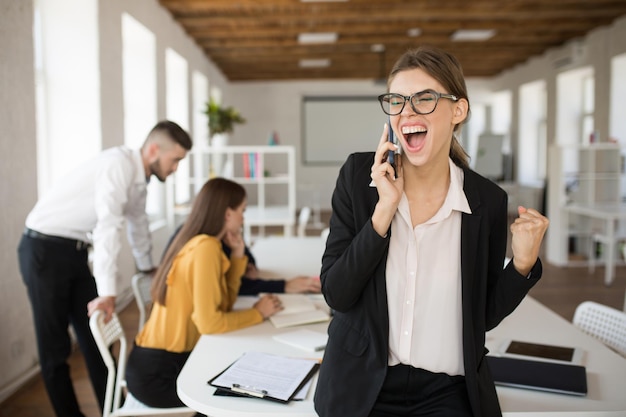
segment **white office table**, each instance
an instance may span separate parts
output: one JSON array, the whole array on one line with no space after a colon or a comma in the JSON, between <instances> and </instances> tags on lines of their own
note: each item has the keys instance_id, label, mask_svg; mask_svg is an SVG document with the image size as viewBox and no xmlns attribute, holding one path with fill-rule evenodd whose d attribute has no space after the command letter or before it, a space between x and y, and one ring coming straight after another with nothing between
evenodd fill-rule
<instances>
[{"instance_id":1,"label":"white office table","mask_svg":"<svg viewBox=\"0 0 626 417\"><path fill-rule=\"evenodd\" d=\"M623 391L626 384L626 360L597 341L582 333L568 322L530 297L526 297L517 310L487 336L487 344L490 350L495 351L503 339L512 338L528 341L581 347L586 352L582 363L587 367L588 393L587 397L578 397L505 387L496 387L505 417L511 417L612 416L626 416L626 396ZM187 406L213 417L243 417L247 416L268 417L312 417L316 415L313 408L313 387L304 401L282 404L256 399L213 396L215 389L206 383L249 349L290 356L307 357L321 357L323 352L314 354L276 341L271 337L279 333L291 331L295 328L276 329L270 323L266 322L253 327L220 335L203 335L179 375L178 382L178 395ZM327 322L303 327L322 332L326 330Z\"/></svg>"},{"instance_id":2,"label":"white office table","mask_svg":"<svg viewBox=\"0 0 626 417\"><path fill-rule=\"evenodd\" d=\"M487 334L487 347L492 353L496 352L503 339L515 339L525 341L583 348L584 354L582 363L586 368L587 374L588 394L584 397L579 397L520 389L503 387L497 387L498 396L503 410L508 415L518 417L527 415L517 413L560 412L582 412L581 416L598 416L606 414L591 414L597 412L614 412L618 415L626 416L626 397L624 389L626 385L626 359L609 349L600 342L583 333L570 323L528 295L517 309L498 326Z\"/></svg>"},{"instance_id":3,"label":"white office table","mask_svg":"<svg viewBox=\"0 0 626 417\"><path fill-rule=\"evenodd\" d=\"M318 236L311 236L307 237L268 237L256 239L250 250L255 258L257 267L260 271L259 275L263 278L288 278L299 275L319 276L321 267L321 261L323 253L325 249L325 240Z\"/></svg>"},{"instance_id":4,"label":"white office table","mask_svg":"<svg viewBox=\"0 0 626 417\"><path fill-rule=\"evenodd\" d=\"M317 374L314 378L312 387L305 400L292 402L285 404L252 398L240 398L213 395L216 389L206 382L217 375L247 351L252 350L294 357L321 358L324 352L311 353L274 340L272 335L290 332L296 328L277 329L267 321L262 324L241 330L219 335L203 335L192 352L181 372L177 380L178 395L185 404L195 410L212 417L242 417L246 416L269 417L287 416L292 417L310 417L316 415L313 409L313 393L317 379ZM322 332L326 332L327 322L304 326L298 326L297 329L304 328Z\"/></svg>"},{"instance_id":5,"label":"white office table","mask_svg":"<svg viewBox=\"0 0 626 417\"><path fill-rule=\"evenodd\" d=\"M609 417L626 416L626 396L623 391L626 384L626 360L610 350L600 343L576 329L573 325L530 297L526 298L519 307L495 329L487 334L487 346L492 352L496 351L502 340L511 338L525 341L581 347L585 352L583 363L587 368L588 387L589 391L586 397L577 397L511 388L496 387L505 417ZM293 356L310 357L321 357L323 352L313 354L276 341L271 337L275 334L291 331L297 328L276 329L268 321L259 325L226 334L202 336L180 374L178 381L178 394L185 404L198 411L214 417L244 417L248 416L269 417L312 417L316 415L313 409L313 392L309 392L305 401L291 403L286 405L263 400L213 396L215 389L207 384L208 380L224 369L242 354L251 349ZM288 277L301 274L308 275L318 275L326 241L318 237L269 237L258 239L252 247L263 277ZM327 323L320 323L301 327L323 332L327 329Z\"/></svg>"},{"instance_id":6,"label":"white office table","mask_svg":"<svg viewBox=\"0 0 626 417\"><path fill-rule=\"evenodd\" d=\"M567 212L605 221L605 235L610 243L615 241L615 234L618 226L617 224L618 220L626 220L626 204L614 203L616 204L595 204L591 205L585 204L571 204L562 208ZM615 247L612 243L606 251L605 260L605 284L609 285L613 282L615 273Z\"/></svg>"}]
</instances>

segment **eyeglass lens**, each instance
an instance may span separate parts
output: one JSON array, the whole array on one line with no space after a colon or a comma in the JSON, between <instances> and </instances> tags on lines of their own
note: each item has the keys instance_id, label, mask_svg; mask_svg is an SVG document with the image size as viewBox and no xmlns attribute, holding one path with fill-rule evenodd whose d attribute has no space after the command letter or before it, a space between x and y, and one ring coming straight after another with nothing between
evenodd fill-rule
<instances>
[{"instance_id":1,"label":"eyeglass lens","mask_svg":"<svg viewBox=\"0 0 626 417\"><path fill-rule=\"evenodd\" d=\"M419 114L428 114L434 111L439 97L434 92L423 92L415 94L410 97L411 104L414 111ZM404 96L390 93L383 96L381 100L381 104L385 113L392 115L396 115L401 113L404 107L406 100Z\"/></svg>"}]
</instances>

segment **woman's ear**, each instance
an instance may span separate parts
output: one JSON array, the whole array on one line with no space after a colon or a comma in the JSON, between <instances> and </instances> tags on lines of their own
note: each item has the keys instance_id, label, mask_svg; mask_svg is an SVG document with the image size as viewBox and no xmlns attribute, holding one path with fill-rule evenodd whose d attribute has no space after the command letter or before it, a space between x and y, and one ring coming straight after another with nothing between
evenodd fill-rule
<instances>
[{"instance_id":1,"label":"woman's ear","mask_svg":"<svg viewBox=\"0 0 626 417\"><path fill-rule=\"evenodd\" d=\"M467 100L461 97L455 104L453 123L456 125L462 122L467 118L468 108L469 106Z\"/></svg>"}]
</instances>

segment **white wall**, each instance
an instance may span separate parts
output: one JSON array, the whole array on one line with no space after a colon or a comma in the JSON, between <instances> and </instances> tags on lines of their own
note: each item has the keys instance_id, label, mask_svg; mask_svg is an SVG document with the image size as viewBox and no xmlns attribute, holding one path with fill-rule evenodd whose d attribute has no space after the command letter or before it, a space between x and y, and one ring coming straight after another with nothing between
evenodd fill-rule
<instances>
[{"instance_id":1,"label":"white wall","mask_svg":"<svg viewBox=\"0 0 626 417\"><path fill-rule=\"evenodd\" d=\"M296 146L297 207L316 206L314 199L319 194L319 207L323 210L330 209L331 196L341 164L320 166L303 164L301 152L302 120L301 104L303 96L375 96L386 92L386 86L374 83L370 80L356 81L333 81L267 82L240 82L231 84L231 90L224 102L237 108L246 119L246 124L237 125L231 137L231 145L267 145L270 132L274 131L278 133L280 144ZM471 105L488 102L488 84L480 79L467 81ZM379 131L372 131L369 138L364 137L365 149L375 150L383 130L382 123ZM355 120L359 115L351 114L344 119ZM346 107L345 113L354 112L354 108Z\"/></svg>"},{"instance_id":2,"label":"white wall","mask_svg":"<svg viewBox=\"0 0 626 417\"><path fill-rule=\"evenodd\" d=\"M27 214L35 204L37 193L37 152L36 143L33 28L33 0L0 0L0 110L0 170L1 174L0 199L6 206L0 213L0 255L4 273L0 277L0 315L3 319L0 325L0 394L0 402L20 385L30 372L37 371L35 343L30 306L17 264L16 250ZM213 86L219 86L227 97L230 86L223 76L156 0L99 0L98 5L100 84L99 99L102 148L124 144L124 115L123 108L121 14L126 11L155 33L157 40L157 105L159 118L165 118L165 49L170 46L188 61L190 74L194 71L202 72ZM123 274L124 285L128 286L135 268L129 247L125 244L120 261L120 270ZM154 247L153 256L158 261L171 231L163 228L153 232ZM70 131L75 128L70 118L61 128ZM190 132L196 142L207 139L203 137L196 137ZM146 126L146 135L152 126ZM191 120L185 125L193 126Z\"/></svg>"},{"instance_id":3,"label":"white wall","mask_svg":"<svg viewBox=\"0 0 626 417\"><path fill-rule=\"evenodd\" d=\"M8 207L0 213L0 256L3 273L0 279L0 313L2 317L0 349L0 400L19 383L19 377L33 367L36 356L30 309L17 265L16 249L26 216L36 201L37 183L34 74L33 69L33 0L0 0L0 134L0 200ZM303 95L378 95L386 88L368 81L324 81L308 82L228 83L211 62L205 59L201 51L155 0L100 0L98 4L100 55L100 115L102 148L123 144L124 138L122 78L121 12L126 10L156 34L159 57L157 67L157 105L159 118L165 117L165 98L164 49L170 46L189 61L189 71L198 70L207 76L210 88L221 89L225 103L237 107L247 120L246 124L237 126L232 137L233 144L265 144L271 131L276 130L282 143L300 147L300 100ZM512 90L513 113L511 137L514 155L517 144L517 87L540 78L546 78L548 133L548 141L555 141L556 70L550 66L552 52L519 66L492 80L467 80L472 105L489 104L489 92ZM608 102L610 57L626 51L626 16L608 28L596 30L586 38L589 52L583 64L593 64L596 77L596 125L602 138L608 137ZM297 169L298 183L319 189L322 208L328 208L339 166L320 167L304 166L299 163ZM154 234L155 242L154 257L159 257L170 231L162 229ZM131 274L135 267L127 249L122 260L122 270ZM308 204L305 188L301 187L298 193L298 205ZM372 132L371 145L373 150L381 132ZM554 229L557 218L551 218L550 229ZM193 137L196 142L207 139L203 137Z\"/></svg>"},{"instance_id":4,"label":"white wall","mask_svg":"<svg viewBox=\"0 0 626 417\"><path fill-rule=\"evenodd\" d=\"M33 25L33 9L31 1L0 0L0 110L0 197L4 207L0 212L0 263L2 270L0 277L0 341L0 389L15 381L32 367L36 360L36 349L30 307L18 267L16 249L23 230L25 217L37 199L36 142L35 108Z\"/></svg>"},{"instance_id":5,"label":"white wall","mask_svg":"<svg viewBox=\"0 0 626 417\"><path fill-rule=\"evenodd\" d=\"M553 144L570 142L571 129L559 129L557 113L558 77L560 73L590 66L595 78L595 92L594 128L599 132L600 141L606 141L609 135L611 76L610 71L612 57L626 52L626 16L622 16L610 26L596 29L576 42L571 42L563 47L550 50L540 57L535 58L493 79L493 85L502 88L511 88L516 92L521 85L541 79L545 79L547 96L547 135L548 147ZM561 174L553 170L548 170L547 214L551 221L546 238L547 260L558 264L562 252L564 231L568 226L560 215L560 198L562 191L549 186L557 182L552 176ZM572 65L558 68L554 67L554 61L565 54L572 54L574 61ZM512 133L514 153L518 146L523 146L523 142L518 142L517 133L514 129ZM563 85L563 96L567 96L567 85ZM518 118L518 112L514 111L513 116ZM626 138L618 138L623 142Z\"/></svg>"},{"instance_id":6,"label":"white wall","mask_svg":"<svg viewBox=\"0 0 626 417\"><path fill-rule=\"evenodd\" d=\"M336 96L355 95L377 95L384 92L385 86L366 80L362 81L246 82L231 83L231 94L226 96L225 102L236 107L247 120L246 124L237 126L231 137L232 144L266 144L269 133L274 130L278 132L281 144L294 145L297 149L297 206L301 207L310 203L312 189L319 192L321 209L328 209L335 180L340 166L311 166L302 164L301 152L301 98L308 95ZM468 79L467 82L471 104L475 110L466 128L468 132L467 149L474 159L476 137L482 132L484 106L493 105L493 93L510 94L512 114L510 120L504 122L510 125L509 135L514 167L518 164L519 149L524 146L524 140L519 139L519 112L524 103L519 103L519 88L524 84L544 78L547 95L547 132L548 144L555 143L556 134L556 111L557 75L564 70L592 65L596 76L596 91L595 122L601 138L606 138L609 130L608 122L610 81L607 70L610 66L610 57L626 51L626 16L614 22L611 26L597 29L589 34L582 42L587 52L571 66L566 68L555 68L552 61L571 50L571 45L553 49L492 79ZM372 132L371 145L373 150L379 137L379 132ZM501 126L503 122L494 112L493 126Z\"/></svg>"}]
</instances>

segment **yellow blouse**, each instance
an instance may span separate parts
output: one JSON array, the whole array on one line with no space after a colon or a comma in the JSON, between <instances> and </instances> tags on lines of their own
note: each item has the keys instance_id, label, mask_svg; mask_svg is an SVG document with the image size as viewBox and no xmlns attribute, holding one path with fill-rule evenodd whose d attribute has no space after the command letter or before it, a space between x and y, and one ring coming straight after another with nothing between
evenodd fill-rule
<instances>
[{"instance_id":1,"label":"yellow blouse","mask_svg":"<svg viewBox=\"0 0 626 417\"><path fill-rule=\"evenodd\" d=\"M264 321L262 315L254 308L244 310L232 311L247 264L247 257L228 259L223 252L221 243L217 238L206 235L198 235L191 239L174 258L167 280L166 306L154 302L150 316L145 325L136 338L136 344L142 347L166 350L172 352L187 352L192 350L202 334L222 333L247 327Z\"/></svg>"}]
</instances>

